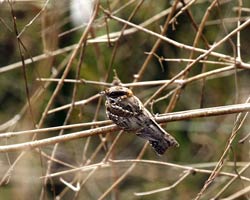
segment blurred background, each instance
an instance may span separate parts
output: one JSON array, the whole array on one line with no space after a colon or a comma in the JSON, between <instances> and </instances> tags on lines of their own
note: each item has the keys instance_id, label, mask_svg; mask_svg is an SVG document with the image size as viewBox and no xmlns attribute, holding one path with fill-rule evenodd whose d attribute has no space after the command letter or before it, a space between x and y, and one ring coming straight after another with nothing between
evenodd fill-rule
<instances>
[{"instance_id":1,"label":"blurred background","mask_svg":"<svg viewBox=\"0 0 250 200\"><path fill-rule=\"evenodd\" d=\"M157 0L103 0L99 1L85 0L39 0L35 1L25 0L0 1L0 134L45 128L106 120L104 100L97 95L113 81L114 69L123 83L141 82L133 87L133 92L144 103L151 99L146 106L152 114L157 114L244 103L249 97L250 73L249 69L250 35L249 25L243 26L238 33L230 35L239 25L249 21L250 5L249 0L221 0L217 1L203 0L192 1L186 0L175 1ZM236 118L237 114L230 114L221 116L182 120L163 124L164 128L178 140L180 147L169 150L160 158L149 145L142 154L145 141L132 133L124 132L120 134L116 132L71 140L57 145L49 145L26 151L6 152L0 154L0 199L146 199L195 199L224 152L222 174L218 176L202 195L200 199L250 199L249 190L241 192L249 186L250 179L249 174L250 159L249 142L250 122L248 116ZM99 125L93 125L27 134L22 134L18 136L1 138L1 146L48 138L59 135L64 135L83 130L91 130ZM187 80L183 86L173 83L164 88L158 95L150 99L163 84L148 85L149 81L170 80L177 75L207 50L218 43L212 54L207 55L193 65L184 73L178 76L178 80ZM43 178L47 175L63 171L67 172L53 177ZM160 34L169 39L160 42ZM66 79L59 87L58 83L61 78ZM226 41L219 43L225 36L230 36ZM141 156L138 162L134 163L141 151ZM231 134L237 127L236 136ZM193 172L187 167L193 167ZM82 39L85 32L87 37ZM230 141L230 148L226 150ZM72 107L74 102L79 103Z\"/></svg>"}]
</instances>

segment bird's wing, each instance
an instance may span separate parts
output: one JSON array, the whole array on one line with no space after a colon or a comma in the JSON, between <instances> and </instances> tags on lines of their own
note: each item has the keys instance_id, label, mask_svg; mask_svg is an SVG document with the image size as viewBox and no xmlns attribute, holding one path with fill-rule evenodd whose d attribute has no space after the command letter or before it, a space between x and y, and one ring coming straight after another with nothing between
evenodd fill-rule
<instances>
[{"instance_id":1,"label":"bird's wing","mask_svg":"<svg viewBox=\"0 0 250 200\"><path fill-rule=\"evenodd\" d=\"M160 125L156 123L153 119L150 119L150 121L146 123L145 127L143 127L139 130L138 130L136 134L141 137L149 141L149 142L156 152L161 155L170 147L175 147L179 146L178 142L176 141L174 137L167 133L164 129L160 127Z\"/></svg>"}]
</instances>

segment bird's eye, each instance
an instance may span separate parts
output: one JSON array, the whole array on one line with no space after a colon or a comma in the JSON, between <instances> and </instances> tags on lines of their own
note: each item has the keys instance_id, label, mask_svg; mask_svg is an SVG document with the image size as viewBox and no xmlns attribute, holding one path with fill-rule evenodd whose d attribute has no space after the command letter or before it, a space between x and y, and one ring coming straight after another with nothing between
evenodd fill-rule
<instances>
[{"instance_id":1,"label":"bird's eye","mask_svg":"<svg viewBox=\"0 0 250 200\"><path fill-rule=\"evenodd\" d=\"M127 95L127 92L123 91L114 91L110 93L109 96L111 98L116 98L122 96Z\"/></svg>"}]
</instances>

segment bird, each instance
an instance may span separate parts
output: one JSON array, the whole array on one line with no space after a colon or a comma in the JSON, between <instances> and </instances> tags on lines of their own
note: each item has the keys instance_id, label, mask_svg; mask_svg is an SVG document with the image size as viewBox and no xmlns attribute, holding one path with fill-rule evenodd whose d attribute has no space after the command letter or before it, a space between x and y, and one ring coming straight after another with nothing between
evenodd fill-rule
<instances>
[{"instance_id":1,"label":"bird","mask_svg":"<svg viewBox=\"0 0 250 200\"><path fill-rule=\"evenodd\" d=\"M133 94L132 90L119 84L109 87L100 93L105 96L106 100L105 104L107 117L114 122L117 126L126 131L135 132L137 136L148 140L153 149L155 150L158 155L163 155L169 147L178 147L179 145L175 138L165 131L155 120L152 114L147 110L139 99Z\"/></svg>"}]
</instances>

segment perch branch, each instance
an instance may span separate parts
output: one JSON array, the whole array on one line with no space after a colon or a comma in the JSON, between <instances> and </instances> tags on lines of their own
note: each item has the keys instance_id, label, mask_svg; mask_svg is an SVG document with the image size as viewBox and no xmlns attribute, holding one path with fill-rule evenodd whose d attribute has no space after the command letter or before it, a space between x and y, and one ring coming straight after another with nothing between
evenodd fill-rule
<instances>
[{"instance_id":1,"label":"perch branch","mask_svg":"<svg viewBox=\"0 0 250 200\"><path fill-rule=\"evenodd\" d=\"M70 134L43 139L34 141L8 145L0 146L0 152L18 151L31 149L44 146L61 142L65 142L71 140L79 138L112 132L119 130L118 126L113 124L97 128L76 132ZM237 104L228 106L212 107L214 108L197 109L189 111L184 111L159 115L158 114L155 118L158 123L164 123L174 121L184 120L193 118L204 117L223 115L250 111L250 103L243 104ZM5 137L10 137L15 133L11 132L9 133L5 133ZM107 123L111 123L111 121L107 121ZM31 130L32 134L35 130ZM29 131L25 131L25 133L29 133ZM37 132L40 130L36 130L36 134Z\"/></svg>"}]
</instances>

